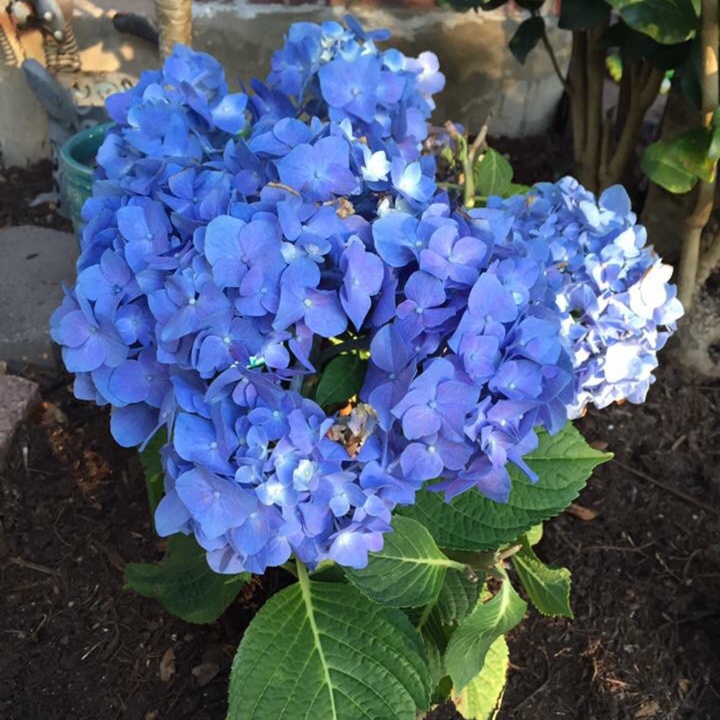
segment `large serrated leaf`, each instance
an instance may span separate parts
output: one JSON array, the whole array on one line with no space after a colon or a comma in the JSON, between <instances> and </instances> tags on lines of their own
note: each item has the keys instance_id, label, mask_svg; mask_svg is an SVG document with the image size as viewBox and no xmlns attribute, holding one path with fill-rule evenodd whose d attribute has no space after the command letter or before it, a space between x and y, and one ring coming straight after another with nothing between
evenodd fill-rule
<instances>
[{"instance_id":1,"label":"large serrated leaf","mask_svg":"<svg viewBox=\"0 0 720 720\"><path fill-rule=\"evenodd\" d=\"M213 572L207 564L205 551L197 543L194 537L179 534L169 537L165 557L158 564L130 563L125 568L125 586L146 597L156 599L172 614L189 622L202 624L215 621L235 599L250 577L249 573L234 575L223 575Z\"/></svg>"},{"instance_id":2,"label":"large serrated leaf","mask_svg":"<svg viewBox=\"0 0 720 720\"><path fill-rule=\"evenodd\" d=\"M553 567L545 565L536 555L526 538L523 542L523 547L512 559L512 563L523 586L534 606L544 615L554 617L561 616L573 619L573 614L570 606L571 574L567 568Z\"/></svg>"},{"instance_id":3,"label":"large serrated leaf","mask_svg":"<svg viewBox=\"0 0 720 720\"><path fill-rule=\"evenodd\" d=\"M414 720L417 710L425 709L429 701L430 683L428 668L420 640L407 619L400 611L386 608L371 601L350 585L309 581L301 568L298 583L273 596L256 616L244 635L233 664L230 683L228 720L359 720Z\"/></svg>"},{"instance_id":4,"label":"large serrated leaf","mask_svg":"<svg viewBox=\"0 0 720 720\"><path fill-rule=\"evenodd\" d=\"M348 570L346 574L349 580L367 596L383 605L406 608L422 606L433 602L440 594L447 567L462 568L460 564L449 559L440 551L428 530L415 520L398 516L393 519L393 532L385 535L384 546L380 552L370 554L368 566L361 570Z\"/></svg>"},{"instance_id":5,"label":"large serrated leaf","mask_svg":"<svg viewBox=\"0 0 720 720\"><path fill-rule=\"evenodd\" d=\"M672 44L684 42L695 35L698 27L698 17L691 0L606 0L630 27L649 36L654 40L663 44Z\"/></svg>"},{"instance_id":6,"label":"large serrated leaf","mask_svg":"<svg viewBox=\"0 0 720 720\"><path fill-rule=\"evenodd\" d=\"M444 655L449 639L457 625L475 608L484 585L482 578L469 579L466 573L450 569L446 574L444 583L437 599L420 610L409 611L409 615L421 636L427 652L433 684L437 685L447 674L444 663Z\"/></svg>"},{"instance_id":7,"label":"large serrated leaf","mask_svg":"<svg viewBox=\"0 0 720 720\"><path fill-rule=\"evenodd\" d=\"M463 620L475 607L483 587L482 577L471 581L464 573L456 571L448 571L443 585L435 606L440 622L444 625L451 625L456 624Z\"/></svg>"},{"instance_id":8,"label":"large serrated leaf","mask_svg":"<svg viewBox=\"0 0 720 720\"><path fill-rule=\"evenodd\" d=\"M516 626L523 618L528 606L516 592L506 576L497 594L487 602L479 602L471 614L462 621L449 640L445 656L445 665L452 680L455 692L461 692L484 667L485 660L490 648L497 638L504 635Z\"/></svg>"},{"instance_id":9,"label":"large serrated leaf","mask_svg":"<svg viewBox=\"0 0 720 720\"><path fill-rule=\"evenodd\" d=\"M592 449L572 425L568 425L554 436L539 432L539 445L536 451L527 456L526 461L540 477L534 485L526 475L514 467L510 467L512 490L507 505L491 501L475 490L466 491L447 504L441 495L426 490L418 493L415 505L398 510L404 515L418 520L429 530L440 547L455 550L494 550L506 543L514 541L533 526L559 514L576 498L597 465L610 459L611 455Z\"/></svg>"},{"instance_id":10,"label":"large serrated leaf","mask_svg":"<svg viewBox=\"0 0 720 720\"><path fill-rule=\"evenodd\" d=\"M468 684L461 693L452 692L452 699L459 714L467 720L492 720L495 716L501 701L505 686L509 664L509 653L507 643L504 636L500 636L493 642L488 650L482 670Z\"/></svg>"}]
</instances>

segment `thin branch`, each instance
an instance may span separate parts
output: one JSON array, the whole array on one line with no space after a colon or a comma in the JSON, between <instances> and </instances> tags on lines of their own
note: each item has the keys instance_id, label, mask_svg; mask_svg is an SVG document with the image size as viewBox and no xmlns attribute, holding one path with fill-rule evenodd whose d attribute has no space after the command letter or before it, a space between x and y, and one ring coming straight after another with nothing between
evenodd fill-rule
<instances>
[{"instance_id":1,"label":"thin branch","mask_svg":"<svg viewBox=\"0 0 720 720\"><path fill-rule=\"evenodd\" d=\"M603 114L602 109L603 89L605 73L606 46L604 37L610 17L608 8L608 15L602 25L589 31L587 49L587 100L586 104L587 120L586 141L580 164L580 180L589 190L597 190Z\"/></svg>"},{"instance_id":2,"label":"thin branch","mask_svg":"<svg viewBox=\"0 0 720 720\"><path fill-rule=\"evenodd\" d=\"M619 90L619 94L615 117L614 137L618 137L621 133L627 119L632 95L632 73L628 71L631 65L623 67Z\"/></svg>"},{"instance_id":3,"label":"thin branch","mask_svg":"<svg viewBox=\"0 0 720 720\"><path fill-rule=\"evenodd\" d=\"M710 275L720 263L720 232L718 232L713 239L706 251L702 252L698 265L696 283L698 288L703 287Z\"/></svg>"},{"instance_id":4,"label":"thin branch","mask_svg":"<svg viewBox=\"0 0 720 720\"><path fill-rule=\"evenodd\" d=\"M606 112L602 130L602 135L600 155L600 178L606 173L611 159L613 140L613 110L609 108Z\"/></svg>"},{"instance_id":5,"label":"thin branch","mask_svg":"<svg viewBox=\"0 0 720 720\"><path fill-rule=\"evenodd\" d=\"M687 312L692 305L695 292L698 285L701 240L703 230L710 218L714 204L715 190L715 184L703 181L699 181L696 193L696 199L694 209L687 221L681 251L680 266L678 280L678 298Z\"/></svg>"},{"instance_id":6,"label":"thin branch","mask_svg":"<svg viewBox=\"0 0 720 720\"><path fill-rule=\"evenodd\" d=\"M487 146L486 142L489 129L493 116L493 109L488 114L484 123L469 149L468 155L469 163L473 163L478 153L485 150Z\"/></svg>"},{"instance_id":7,"label":"thin branch","mask_svg":"<svg viewBox=\"0 0 720 720\"><path fill-rule=\"evenodd\" d=\"M621 181L635 150L637 140L645 115L659 93L664 76L664 72L645 63L639 67L631 67L630 92L630 102L626 119L617 146L609 163L606 171L601 177L601 186L606 187Z\"/></svg>"},{"instance_id":8,"label":"thin branch","mask_svg":"<svg viewBox=\"0 0 720 720\"><path fill-rule=\"evenodd\" d=\"M571 102L571 116L573 132L574 156L576 164L580 164L585 147L586 139L587 95L587 80L585 72L587 56L587 32L573 31L572 51L568 77L572 92L570 96Z\"/></svg>"},{"instance_id":9,"label":"thin branch","mask_svg":"<svg viewBox=\"0 0 720 720\"><path fill-rule=\"evenodd\" d=\"M547 52L551 61L554 70L563 87L569 96L572 96L572 90L570 85L564 74L563 74L553 47L549 39L547 31L547 26L543 22L543 32L541 37L541 41ZM539 10L533 10L531 14L535 17L540 17L540 13Z\"/></svg>"},{"instance_id":10,"label":"thin branch","mask_svg":"<svg viewBox=\"0 0 720 720\"><path fill-rule=\"evenodd\" d=\"M713 209L715 194L715 183L701 181L698 187L694 209L687 221L685 236L683 240L678 286L678 296L687 311L691 306L697 285L702 231L709 220ZM717 0L702 0L701 35L703 66L702 83L702 127L709 127L720 100L720 90L718 82L718 54L719 34L718 29L719 13Z\"/></svg>"},{"instance_id":11,"label":"thin branch","mask_svg":"<svg viewBox=\"0 0 720 720\"><path fill-rule=\"evenodd\" d=\"M469 148L465 144L463 159L464 187L463 199L465 208L473 208L475 205L475 190L474 167L476 157L479 152L487 147L486 140L493 112L491 110L472 144Z\"/></svg>"}]
</instances>

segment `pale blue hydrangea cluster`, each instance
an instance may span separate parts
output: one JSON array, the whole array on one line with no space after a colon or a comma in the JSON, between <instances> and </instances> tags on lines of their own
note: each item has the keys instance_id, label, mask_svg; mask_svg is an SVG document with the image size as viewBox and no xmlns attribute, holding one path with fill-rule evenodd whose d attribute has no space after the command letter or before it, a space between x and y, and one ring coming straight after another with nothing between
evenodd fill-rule
<instances>
[{"instance_id":1,"label":"pale blue hydrangea cluster","mask_svg":"<svg viewBox=\"0 0 720 720\"><path fill-rule=\"evenodd\" d=\"M522 458L536 446L538 427L555 433L585 403L644 398L656 353L680 312L663 267L647 247L621 190L608 191L598 202L571 180L540 186L528 197L489 200L488 207L468 214L436 186L434 159L420 153L434 94L444 84L434 56L426 53L416 60L375 46L380 37L347 23L293 25L266 84L253 82L254 95L229 94L220 66L209 56L178 47L161 71L144 74L137 88L107 101L115 124L100 152L92 200L87 201L78 281L52 319L52 333L75 380L76 396L112 407L111 432L123 446L144 446L157 432L168 433L164 449L165 493L155 516L159 534L193 533L215 571L260 573L294 555L312 566L327 558L351 567L364 567L369 551L380 549L396 505L410 504L426 484L450 497L474 487L496 501L506 501L510 490L509 462L535 477ZM361 389L350 407L316 404L313 391L333 356L344 349L357 354Z\"/></svg>"},{"instance_id":2,"label":"pale blue hydrangea cluster","mask_svg":"<svg viewBox=\"0 0 720 720\"><path fill-rule=\"evenodd\" d=\"M576 397L568 412L570 419L582 415L588 403L600 408L621 400L642 403L654 378L652 372L657 366L657 353L665 344L683 311L674 286L669 284L672 268L664 264L647 243L646 231L632 211L629 197L622 187L616 185L602 193L598 200L574 179L566 178L556 184L538 183L529 198L491 199L486 208L470 212L476 221L496 231L495 242L545 260L551 288L558 309L564 313L563 334L567 337L575 368Z\"/></svg>"}]
</instances>

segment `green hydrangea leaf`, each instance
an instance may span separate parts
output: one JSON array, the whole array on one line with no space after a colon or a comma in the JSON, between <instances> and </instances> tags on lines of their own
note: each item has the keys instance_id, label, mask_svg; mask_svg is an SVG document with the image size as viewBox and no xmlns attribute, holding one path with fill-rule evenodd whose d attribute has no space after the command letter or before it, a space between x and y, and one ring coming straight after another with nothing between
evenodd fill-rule
<instances>
[{"instance_id":1,"label":"green hydrangea leaf","mask_svg":"<svg viewBox=\"0 0 720 720\"><path fill-rule=\"evenodd\" d=\"M528 596L538 611L544 615L554 617L562 616L572 619L573 615L570 605L571 573L567 568L562 568L547 566L538 557L525 537L522 549L512 559L512 564Z\"/></svg>"},{"instance_id":2,"label":"green hydrangea leaf","mask_svg":"<svg viewBox=\"0 0 720 720\"><path fill-rule=\"evenodd\" d=\"M493 195L503 196L507 193L511 186L513 175L512 167L502 154L489 148L475 165L474 171L475 189L477 194L486 197Z\"/></svg>"},{"instance_id":3,"label":"green hydrangea leaf","mask_svg":"<svg viewBox=\"0 0 720 720\"><path fill-rule=\"evenodd\" d=\"M504 693L509 665L509 652L505 636L500 636L489 647L482 669L468 684L461 693L453 692L452 699L458 713L467 720L491 720L495 717Z\"/></svg>"},{"instance_id":4,"label":"green hydrangea leaf","mask_svg":"<svg viewBox=\"0 0 720 720\"><path fill-rule=\"evenodd\" d=\"M471 681L482 671L490 648L497 639L511 630L521 621L527 611L527 605L517 593L506 576L498 592L487 602L479 602L471 614L461 622L450 638L445 655L445 665L450 676L456 693L462 692Z\"/></svg>"},{"instance_id":5,"label":"green hydrangea leaf","mask_svg":"<svg viewBox=\"0 0 720 720\"><path fill-rule=\"evenodd\" d=\"M427 708L430 695L430 677L422 644L415 630L402 612L375 604L351 585L310 581L301 569L298 583L273 596L258 613L246 631L235 658L230 679L228 720L296 720L300 718L330 720L414 720L418 711Z\"/></svg>"},{"instance_id":6,"label":"green hydrangea leaf","mask_svg":"<svg viewBox=\"0 0 720 720\"><path fill-rule=\"evenodd\" d=\"M198 545L194 537L179 534L169 537L165 557L158 564L130 563L125 568L125 586L146 597L156 599L172 614L188 622L200 624L214 622L234 600L251 577L249 573L234 575L223 575L213 572L207 564L205 550Z\"/></svg>"},{"instance_id":7,"label":"green hydrangea leaf","mask_svg":"<svg viewBox=\"0 0 720 720\"><path fill-rule=\"evenodd\" d=\"M381 604L393 607L418 607L434 602L440 593L444 582L447 568L462 569L462 565L449 559L440 551L428 530L413 519L398 516L393 519L393 532L386 534L383 549L376 553L371 553L367 567L361 570L348 570L346 574L349 580L368 597Z\"/></svg>"},{"instance_id":8,"label":"green hydrangea leaf","mask_svg":"<svg viewBox=\"0 0 720 720\"><path fill-rule=\"evenodd\" d=\"M363 361L357 354L344 354L336 357L329 361L324 370L315 394L315 401L322 406L344 402L358 393L362 386L367 368L367 362Z\"/></svg>"},{"instance_id":9,"label":"green hydrangea leaf","mask_svg":"<svg viewBox=\"0 0 720 720\"><path fill-rule=\"evenodd\" d=\"M469 490L446 503L441 494L425 490L418 493L415 505L398 509L404 515L416 519L430 531L439 547L454 550L494 550L517 539L535 525L561 513L575 500L596 466L610 459L613 455L596 451L588 445L577 429L568 423L563 430L553 436L540 432L538 449L526 457L527 464L540 476L538 482L533 484L524 473L513 466L508 466L513 485L507 505L491 501L475 490Z\"/></svg>"}]
</instances>

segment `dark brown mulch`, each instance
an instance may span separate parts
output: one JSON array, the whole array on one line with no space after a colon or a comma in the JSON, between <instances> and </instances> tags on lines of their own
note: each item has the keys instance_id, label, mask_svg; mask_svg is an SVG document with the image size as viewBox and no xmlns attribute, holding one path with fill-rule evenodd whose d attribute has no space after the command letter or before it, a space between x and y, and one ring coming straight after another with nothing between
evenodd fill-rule
<instances>
[{"instance_id":1,"label":"dark brown mulch","mask_svg":"<svg viewBox=\"0 0 720 720\"><path fill-rule=\"evenodd\" d=\"M6 227L16 225L32 225L72 232L72 222L58 213L55 203L43 203L32 208L30 204L40 193L50 193L53 189L52 170L50 161L43 161L28 168L15 166L8 168L0 168L0 230Z\"/></svg>"},{"instance_id":2,"label":"dark brown mulch","mask_svg":"<svg viewBox=\"0 0 720 720\"><path fill-rule=\"evenodd\" d=\"M501 719L508 720L531 718L638 718L710 720L720 717L720 522L720 478L717 470L720 384L697 385L672 369L665 370L644 407L623 406L589 414L580 424L590 439L615 451L617 460L599 469L578 502L600 514L585 523L569 513L549 523L538 553L548 562L569 567L573 571L575 621L543 619L533 612L511 639L512 670ZM202 628L170 618L159 605L122 589L122 570L126 562L158 558L160 549L152 534L144 487L134 455L118 448L109 437L105 412L72 398L67 385L44 389L46 404L17 440L9 466L0 479L0 568L0 717L15 720L176 719L223 720L228 672L234 650L252 614L279 583L277 575L256 582L217 624ZM207 662L219 666L218 675L201 687L191 671ZM175 655L174 672L165 683L160 678L160 664L170 649ZM629 466L694 499L689 501L627 470ZM451 719L455 714L444 710L432 717Z\"/></svg>"},{"instance_id":3,"label":"dark brown mulch","mask_svg":"<svg viewBox=\"0 0 720 720\"><path fill-rule=\"evenodd\" d=\"M567 513L548 524L539 552L545 561L572 569L574 621L544 619L533 612L511 637L512 670L500 719L633 720L717 720L720 716L720 443L720 384L693 379L666 367L644 407L623 406L591 413L580 422L589 439L614 451L618 460L599 469L577 502L600 513L587 523ZM144 488L135 456L117 447L108 435L106 412L72 399L67 379L61 385L43 385L46 406L18 437L8 467L0 476L0 713L2 720L224 720L228 669L235 649L253 613L283 580L276 574L255 582L217 624L200 627L169 617L158 604L123 589L122 570L126 562L154 560L160 556L160 544L153 538ZM68 230L70 225L47 208L29 209L27 199L49 189L50 164L38 168L0 172L0 226L29 222ZM494 141L492 146L509 154L516 167L516 183L566 174L568 151L549 136L532 140ZM192 673L194 668L218 665L218 674L202 686ZM434 720L458 718L450 708L433 713ZM627 468L667 485L662 487ZM160 679L161 663L170 676Z\"/></svg>"}]
</instances>

